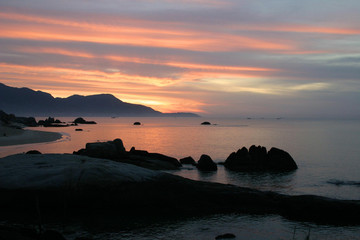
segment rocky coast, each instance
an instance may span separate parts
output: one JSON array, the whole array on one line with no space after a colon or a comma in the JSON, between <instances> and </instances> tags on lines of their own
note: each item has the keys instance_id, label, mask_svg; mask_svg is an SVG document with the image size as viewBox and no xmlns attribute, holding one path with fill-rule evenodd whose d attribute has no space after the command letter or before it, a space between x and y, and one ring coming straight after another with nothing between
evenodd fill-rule
<instances>
[{"instance_id":1,"label":"rocky coast","mask_svg":"<svg viewBox=\"0 0 360 240\"><path fill-rule=\"evenodd\" d=\"M20 154L8 156L0 159L0 209L2 213L1 220L24 221L33 226L42 221L63 222L65 217L70 218L77 218L87 222L99 219L113 219L142 218L152 216L162 216L166 218L177 218L223 214L278 215L289 220L319 224L342 225L359 225L360 201L340 200L312 195L289 195L268 191L263 191L226 184L196 181L166 173L158 170L179 169L182 165L178 160L158 153L151 153L133 148L127 152L120 138L113 141L90 143L86 144L85 148L70 154ZM235 166L241 166L233 169L229 166L227 171L245 171L241 164L245 163L249 167L249 161L263 163L265 154L259 154L253 147L251 151L239 150L237 155L231 154L224 164L230 166L228 161ZM198 167L198 171L216 171L215 168ZM203 157L212 167L214 163L209 156ZM5 234L10 234L15 231L5 227ZM203 164L201 159L197 162L188 162L195 165ZM264 148L258 146L259 152L264 152ZM245 161L239 156L245 156ZM260 171L264 171L263 164Z\"/></svg>"}]
</instances>

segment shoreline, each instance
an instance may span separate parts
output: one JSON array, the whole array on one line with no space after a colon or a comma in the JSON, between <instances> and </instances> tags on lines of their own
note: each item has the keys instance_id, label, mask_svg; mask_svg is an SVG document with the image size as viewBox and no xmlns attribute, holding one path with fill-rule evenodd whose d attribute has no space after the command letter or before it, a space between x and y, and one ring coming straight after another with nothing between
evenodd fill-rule
<instances>
[{"instance_id":1,"label":"shoreline","mask_svg":"<svg viewBox=\"0 0 360 240\"><path fill-rule=\"evenodd\" d=\"M17 129L1 125L0 126L0 147L20 145L27 144L41 143L50 142L56 141L62 138L62 133L52 132L41 131L35 130L31 130Z\"/></svg>"}]
</instances>

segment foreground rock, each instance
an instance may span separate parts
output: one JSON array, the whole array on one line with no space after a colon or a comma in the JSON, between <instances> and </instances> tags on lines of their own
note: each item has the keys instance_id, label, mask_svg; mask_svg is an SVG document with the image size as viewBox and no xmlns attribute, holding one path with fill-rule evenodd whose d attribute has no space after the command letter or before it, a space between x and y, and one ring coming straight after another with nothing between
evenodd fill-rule
<instances>
[{"instance_id":1,"label":"foreground rock","mask_svg":"<svg viewBox=\"0 0 360 240\"><path fill-rule=\"evenodd\" d=\"M130 151L126 151L121 139L116 139L113 141L103 142L87 143L85 149L80 149L79 151L75 151L74 154L79 155L83 155L91 157L100 158L104 158L109 159L120 162L127 163L150 169L155 170L174 170L179 168L183 165L176 159L162 154L156 153L150 153L146 151L142 150L137 150L133 147Z\"/></svg>"},{"instance_id":2,"label":"foreground rock","mask_svg":"<svg viewBox=\"0 0 360 240\"><path fill-rule=\"evenodd\" d=\"M114 217L163 215L168 216L196 216L205 214L228 213L267 214L278 214L289 219L331 224L360 224L360 201L337 200L328 198L310 195L298 196L289 196L272 192L266 192L229 185L215 183L194 181L162 172L150 170L127 164L102 159L90 158L85 156L53 154L31 155L20 154L0 159L0 201L1 219L8 215L21 217L25 216L29 219L36 219L40 211L43 218L50 217L60 220L64 216L78 215L89 221L93 218L98 219L101 215Z\"/></svg>"},{"instance_id":3,"label":"foreground rock","mask_svg":"<svg viewBox=\"0 0 360 240\"><path fill-rule=\"evenodd\" d=\"M290 155L290 154L283 150L276 148L272 148L267 152L266 147L252 145L249 150L245 147L241 148L236 152L231 153L223 165L228 169L236 171L290 171L295 170L298 168L296 163Z\"/></svg>"}]
</instances>

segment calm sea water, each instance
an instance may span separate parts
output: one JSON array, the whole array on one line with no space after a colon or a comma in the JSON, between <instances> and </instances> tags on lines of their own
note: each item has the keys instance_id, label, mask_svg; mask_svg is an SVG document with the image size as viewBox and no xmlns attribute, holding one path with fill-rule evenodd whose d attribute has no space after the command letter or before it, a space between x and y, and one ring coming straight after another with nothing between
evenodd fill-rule
<instances>
[{"instance_id":1,"label":"calm sea water","mask_svg":"<svg viewBox=\"0 0 360 240\"><path fill-rule=\"evenodd\" d=\"M178 171L171 171L171 173L193 179L225 183L265 190L270 190L288 194L313 194L342 199L360 199L360 121L311 120L269 119L220 119L184 118L87 118L97 121L98 125L84 125L80 126L85 131L75 132L76 127L60 128L33 128L37 130L56 131L63 132L64 136L62 140L52 143L36 144L6 147L0 147L0 156L36 149L44 153L70 153L85 147L86 142L105 141L121 138L127 150L133 146L138 149L161 153L178 158L190 156L197 160L203 154L208 154L217 162L223 162L230 153L244 146L249 147L254 144L264 146L268 148L277 147L288 151L300 167L297 171L285 174L238 173L227 171L222 167L215 173L201 173L191 167L186 167ZM238 239L292 239L295 226L297 230L296 239L303 239L308 232L309 224L289 222L277 216L260 217L231 215L219 215L205 218L158 224L144 224L140 229L114 230L103 232L99 232L94 235L94 239L212 239L219 234L229 232L235 233ZM312 239L360 239L360 229L356 227L346 227L338 228L327 226L310 226ZM208 121L217 125L205 126L199 125L203 121ZM140 121L142 126L133 126L134 121ZM63 121L70 121L75 118L59 118Z\"/></svg>"}]
</instances>

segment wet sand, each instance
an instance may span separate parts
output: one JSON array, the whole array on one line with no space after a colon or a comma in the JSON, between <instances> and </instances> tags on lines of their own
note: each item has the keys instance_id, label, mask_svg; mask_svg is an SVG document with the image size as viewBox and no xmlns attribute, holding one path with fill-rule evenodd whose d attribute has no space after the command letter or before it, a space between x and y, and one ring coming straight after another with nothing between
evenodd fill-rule
<instances>
[{"instance_id":1,"label":"wet sand","mask_svg":"<svg viewBox=\"0 0 360 240\"><path fill-rule=\"evenodd\" d=\"M30 130L17 129L5 126L0 125L0 146L4 146L19 145L24 144L39 143L55 141L59 139L61 139L62 135L63 134L51 132L38 131Z\"/></svg>"}]
</instances>

